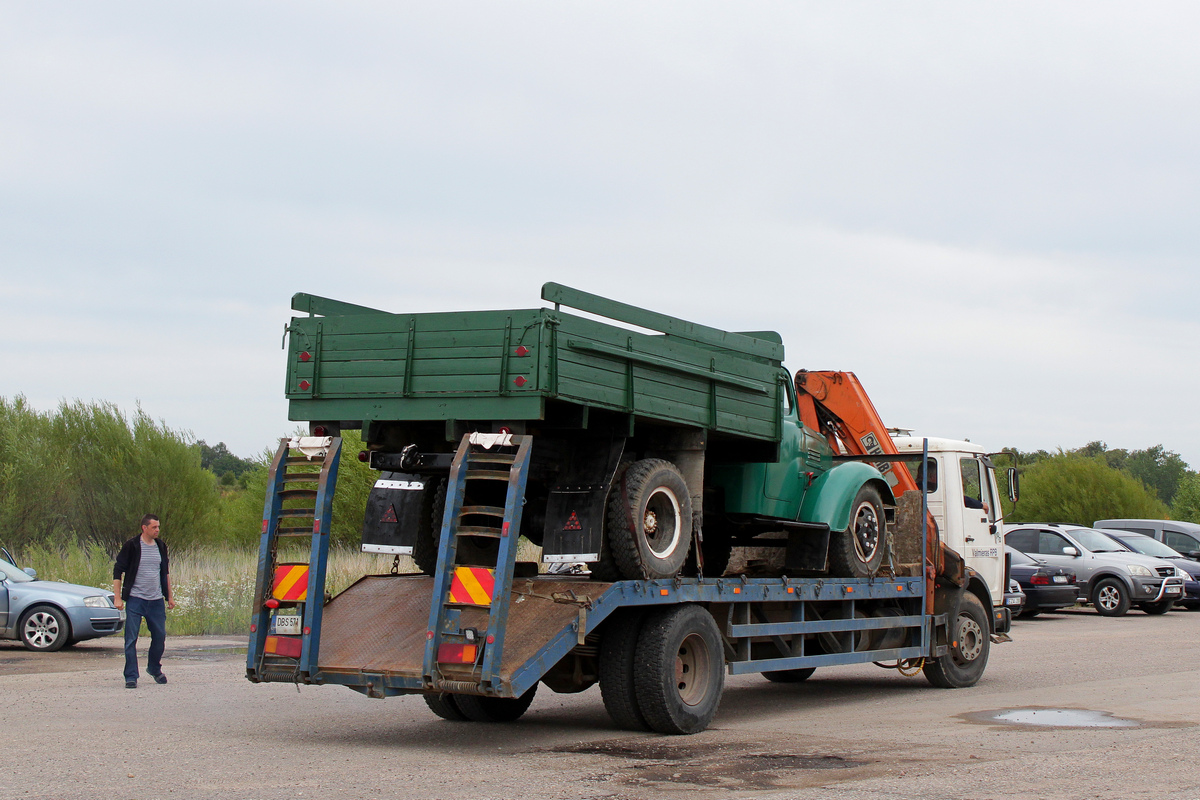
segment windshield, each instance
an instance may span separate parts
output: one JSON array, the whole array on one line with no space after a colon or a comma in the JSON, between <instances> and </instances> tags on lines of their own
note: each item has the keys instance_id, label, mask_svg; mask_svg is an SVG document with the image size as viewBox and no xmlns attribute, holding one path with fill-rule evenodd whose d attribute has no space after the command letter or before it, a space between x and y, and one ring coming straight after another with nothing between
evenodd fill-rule
<instances>
[{"instance_id":1,"label":"windshield","mask_svg":"<svg viewBox=\"0 0 1200 800\"><path fill-rule=\"evenodd\" d=\"M1119 536L1121 542L1134 551L1142 554L1165 558L1182 558L1182 555L1170 547L1152 538L1139 535Z\"/></svg>"},{"instance_id":2,"label":"windshield","mask_svg":"<svg viewBox=\"0 0 1200 800\"><path fill-rule=\"evenodd\" d=\"M25 573L12 564L4 560L0 559L0 578L4 578L16 583L28 582L33 580L30 576Z\"/></svg>"},{"instance_id":3,"label":"windshield","mask_svg":"<svg viewBox=\"0 0 1200 800\"><path fill-rule=\"evenodd\" d=\"M1006 551L1011 557L1011 563L1014 565L1037 565L1039 562L1030 557L1026 554L1021 552L1010 547L1006 547Z\"/></svg>"},{"instance_id":4,"label":"windshield","mask_svg":"<svg viewBox=\"0 0 1200 800\"><path fill-rule=\"evenodd\" d=\"M1077 539L1082 546L1093 553L1110 552L1132 552L1131 549L1097 530L1089 529L1075 529L1070 531L1070 535Z\"/></svg>"}]
</instances>

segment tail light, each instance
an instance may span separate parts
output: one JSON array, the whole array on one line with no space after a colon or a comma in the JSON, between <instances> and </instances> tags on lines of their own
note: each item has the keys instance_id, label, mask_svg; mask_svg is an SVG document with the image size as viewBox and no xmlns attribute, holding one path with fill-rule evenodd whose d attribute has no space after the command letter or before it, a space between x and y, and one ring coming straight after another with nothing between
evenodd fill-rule
<instances>
[{"instance_id":1,"label":"tail light","mask_svg":"<svg viewBox=\"0 0 1200 800\"><path fill-rule=\"evenodd\" d=\"M1031 584L1036 585L1050 585L1051 581L1049 575L1044 573L1035 573L1031 578Z\"/></svg>"}]
</instances>

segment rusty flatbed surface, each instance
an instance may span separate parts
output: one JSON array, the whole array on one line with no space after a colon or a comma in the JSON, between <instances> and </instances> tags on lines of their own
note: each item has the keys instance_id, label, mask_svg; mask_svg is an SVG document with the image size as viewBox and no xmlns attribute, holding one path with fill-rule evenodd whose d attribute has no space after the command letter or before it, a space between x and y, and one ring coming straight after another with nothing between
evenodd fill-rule
<instances>
[{"instance_id":1,"label":"rusty flatbed surface","mask_svg":"<svg viewBox=\"0 0 1200 800\"><path fill-rule=\"evenodd\" d=\"M319 657L319 670L334 673L367 673L419 679L421 675L433 586L432 576L365 576L329 602L324 609ZM550 595L572 593L581 600L598 598L611 584L594 581L542 576L535 579L514 579L508 615L500 677L506 684L515 671L536 655L551 638L577 619L580 608L576 603L555 601ZM462 607L460 625L484 630L487 625L487 608Z\"/></svg>"}]
</instances>

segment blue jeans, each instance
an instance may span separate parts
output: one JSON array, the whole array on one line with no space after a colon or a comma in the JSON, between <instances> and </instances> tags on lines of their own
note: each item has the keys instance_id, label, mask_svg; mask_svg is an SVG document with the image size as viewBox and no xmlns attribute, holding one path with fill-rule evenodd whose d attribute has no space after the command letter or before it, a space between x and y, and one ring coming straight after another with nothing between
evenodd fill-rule
<instances>
[{"instance_id":1,"label":"blue jeans","mask_svg":"<svg viewBox=\"0 0 1200 800\"><path fill-rule=\"evenodd\" d=\"M125 660L124 677L127 682L136 681L139 676L136 647L143 618L151 635L146 672L152 676L161 674L161 660L165 647L165 636L166 608L164 599L146 600L132 596L126 601L125 646Z\"/></svg>"}]
</instances>

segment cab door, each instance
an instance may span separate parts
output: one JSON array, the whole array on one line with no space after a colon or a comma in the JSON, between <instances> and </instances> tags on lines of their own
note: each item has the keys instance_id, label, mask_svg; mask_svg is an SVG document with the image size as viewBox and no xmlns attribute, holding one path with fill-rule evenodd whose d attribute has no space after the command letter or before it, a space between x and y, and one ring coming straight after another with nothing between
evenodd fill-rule
<instances>
[{"instance_id":1,"label":"cab door","mask_svg":"<svg viewBox=\"0 0 1200 800\"><path fill-rule=\"evenodd\" d=\"M997 522L998 502L993 472L980 456L963 455L958 458L962 485L962 500L961 515L964 549L963 555L968 567L975 569L985 580L996 602L1005 592L1003 542Z\"/></svg>"},{"instance_id":2,"label":"cab door","mask_svg":"<svg viewBox=\"0 0 1200 800\"><path fill-rule=\"evenodd\" d=\"M790 377L785 371L780 380L780 396L782 427L778 461L765 465L762 489L768 503L774 506L771 516L787 519L795 519L799 512L807 481L802 479L806 466L806 433L799 419L795 397Z\"/></svg>"}]
</instances>

